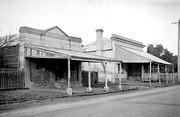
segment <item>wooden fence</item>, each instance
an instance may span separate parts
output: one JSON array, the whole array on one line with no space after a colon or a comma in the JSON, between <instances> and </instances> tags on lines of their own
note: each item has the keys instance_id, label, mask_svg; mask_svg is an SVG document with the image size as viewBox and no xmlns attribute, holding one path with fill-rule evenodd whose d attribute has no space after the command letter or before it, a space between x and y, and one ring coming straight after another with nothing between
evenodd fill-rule
<instances>
[{"instance_id":1,"label":"wooden fence","mask_svg":"<svg viewBox=\"0 0 180 117\"><path fill-rule=\"evenodd\" d=\"M25 86L24 82L23 71L22 73L19 69L5 68L0 68L0 89L13 89L20 88L24 88L24 84Z\"/></svg>"},{"instance_id":2,"label":"wooden fence","mask_svg":"<svg viewBox=\"0 0 180 117\"><path fill-rule=\"evenodd\" d=\"M159 73L159 77L157 73L152 73L151 80L154 81L158 81L160 76L161 81L164 81L169 80L167 81L177 80L177 73L166 73L168 74L164 73ZM148 81L149 79L149 73L144 73L143 75L143 79L141 80L145 81ZM166 77L166 75L167 75L167 76Z\"/></svg>"}]
</instances>

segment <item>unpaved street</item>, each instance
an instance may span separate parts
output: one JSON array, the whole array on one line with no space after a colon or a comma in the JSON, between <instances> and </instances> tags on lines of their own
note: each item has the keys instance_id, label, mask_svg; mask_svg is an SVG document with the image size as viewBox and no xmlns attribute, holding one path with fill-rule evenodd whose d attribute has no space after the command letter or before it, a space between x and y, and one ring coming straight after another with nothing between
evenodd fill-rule
<instances>
[{"instance_id":1,"label":"unpaved street","mask_svg":"<svg viewBox=\"0 0 180 117\"><path fill-rule=\"evenodd\" d=\"M127 94L110 96L92 99L85 100L74 102L66 103L62 103L34 108L25 109L21 109L16 111L12 111L7 113L0 114L0 116L8 116L19 117L23 116L32 117L81 117L79 116L86 117L179 117L180 115L180 86L175 86L173 87L156 89L145 91L138 92Z\"/></svg>"}]
</instances>

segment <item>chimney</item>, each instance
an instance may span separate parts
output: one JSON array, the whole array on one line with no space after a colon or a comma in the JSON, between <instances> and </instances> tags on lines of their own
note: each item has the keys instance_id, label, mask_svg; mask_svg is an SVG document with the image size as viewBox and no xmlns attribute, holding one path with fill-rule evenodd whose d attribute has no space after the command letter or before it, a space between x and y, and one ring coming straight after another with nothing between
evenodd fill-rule
<instances>
[{"instance_id":1,"label":"chimney","mask_svg":"<svg viewBox=\"0 0 180 117\"><path fill-rule=\"evenodd\" d=\"M103 29L97 29L96 32L96 55L104 56L103 55L102 51L103 49Z\"/></svg>"}]
</instances>

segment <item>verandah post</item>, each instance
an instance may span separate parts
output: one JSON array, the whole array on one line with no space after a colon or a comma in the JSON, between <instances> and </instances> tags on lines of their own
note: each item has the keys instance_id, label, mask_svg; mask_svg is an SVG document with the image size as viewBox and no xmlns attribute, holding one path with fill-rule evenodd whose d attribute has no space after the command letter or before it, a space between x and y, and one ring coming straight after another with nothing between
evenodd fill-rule
<instances>
[{"instance_id":1,"label":"verandah post","mask_svg":"<svg viewBox=\"0 0 180 117\"><path fill-rule=\"evenodd\" d=\"M88 74L88 86L87 91L90 92L92 91L91 84L91 75L90 66L90 62L88 62L88 69L89 67Z\"/></svg>"},{"instance_id":2,"label":"verandah post","mask_svg":"<svg viewBox=\"0 0 180 117\"><path fill-rule=\"evenodd\" d=\"M165 74L166 80L166 84L168 84L168 77L167 68L167 64L165 67Z\"/></svg>"},{"instance_id":3,"label":"verandah post","mask_svg":"<svg viewBox=\"0 0 180 117\"><path fill-rule=\"evenodd\" d=\"M71 72L70 59L72 58L68 57L68 83L67 90L66 91L68 95L72 95L72 90L70 82Z\"/></svg>"},{"instance_id":4,"label":"verandah post","mask_svg":"<svg viewBox=\"0 0 180 117\"><path fill-rule=\"evenodd\" d=\"M152 62L150 62L150 68L149 79L149 83L150 87L152 84L151 83L152 77L152 73L150 72L152 72L151 68L152 66Z\"/></svg>"},{"instance_id":5,"label":"verandah post","mask_svg":"<svg viewBox=\"0 0 180 117\"><path fill-rule=\"evenodd\" d=\"M172 73L173 84L175 84L174 73L174 66L173 64Z\"/></svg>"},{"instance_id":6,"label":"verandah post","mask_svg":"<svg viewBox=\"0 0 180 117\"><path fill-rule=\"evenodd\" d=\"M122 67L122 66L121 61L119 65L120 65L119 68L120 66L120 71L117 72L119 72L118 75L119 79L119 83L118 87L121 91L122 89L121 77Z\"/></svg>"},{"instance_id":7,"label":"verandah post","mask_svg":"<svg viewBox=\"0 0 180 117\"><path fill-rule=\"evenodd\" d=\"M105 79L105 84L104 88L106 92L109 92L109 88L107 82L108 84L107 75L107 69L106 71L107 62L104 62L104 67Z\"/></svg>"},{"instance_id":8,"label":"verandah post","mask_svg":"<svg viewBox=\"0 0 180 117\"><path fill-rule=\"evenodd\" d=\"M141 68L141 79L143 82L144 78L144 65L142 63Z\"/></svg>"},{"instance_id":9,"label":"verandah post","mask_svg":"<svg viewBox=\"0 0 180 117\"><path fill-rule=\"evenodd\" d=\"M161 85L161 81L160 72L160 68L158 63L157 69L158 73L158 78L160 86Z\"/></svg>"}]
</instances>

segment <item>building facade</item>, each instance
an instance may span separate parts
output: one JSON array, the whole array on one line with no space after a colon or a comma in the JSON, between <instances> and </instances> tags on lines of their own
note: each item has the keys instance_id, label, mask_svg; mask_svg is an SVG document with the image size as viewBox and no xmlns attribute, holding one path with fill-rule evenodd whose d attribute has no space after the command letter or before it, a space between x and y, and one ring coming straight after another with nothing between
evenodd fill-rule
<instances>
[{"instance_id":1,"label":"building facade","mask_svg":"<svg viewBox=\"0 0 180 117\"><path fill-rule=\"evenodd\" d=\"M140 81L149 79L152 75L150 77L149 74L152 73L152 69L150 69L156 67L157 69L159 65L166 65L171 64L154 56L143 51L143 48L146 46L141 42L124 37L114 34L109 38L104 38L103 35L103 31L102 29L98 29L97 31L96 29L96 41L92 43L85 46L84 49L85 52L88 53L104 56L108 57L112 57L118 60L122 61L122 64L118 63L108 63L107 66L107 74L108 80L112 82L116 82L116 79L118 79L120 73L120 77L126 80L138 80ZM91 68L92 69L99 73L99 81L104 81L103 76L104 75L102 71L103 67L98 64L93 64L92 63ZM83 63L83 69L85 70L87 69L87 65Z\"/></svg>"},{"instance_id":2,"label":"building facade","mask_svg":"<svg viewBox=\"0 0 180 117\"><path fill-rule=\"evenodd\" d=\"M20 27L19 32L16 36L15 41L8 46L1 48L0 53L0 89L17 88L24 88L39 87L56 88L67 89L68 94L72 94L72 86L82 86L83 80L86 78L82 78L82 68L81 63L84 62L88 63L92 62L101 63L103 64L108 61L111 62L121 62L115 59L101 56L98 56L91 54L84 53L82 50L82 42L81 38L70 36L68 35L58 27L54 25L54 27L43 30L27 27ZM88 75L88 80L86 80L90 89L90 83L90 75ZM90 74L89 70L87 74Z\"/></svg>"}]
</instances>

